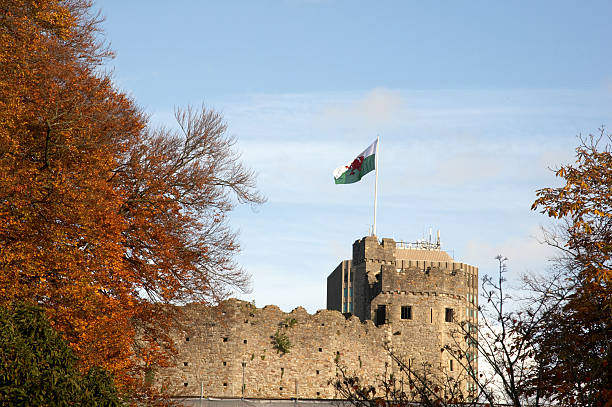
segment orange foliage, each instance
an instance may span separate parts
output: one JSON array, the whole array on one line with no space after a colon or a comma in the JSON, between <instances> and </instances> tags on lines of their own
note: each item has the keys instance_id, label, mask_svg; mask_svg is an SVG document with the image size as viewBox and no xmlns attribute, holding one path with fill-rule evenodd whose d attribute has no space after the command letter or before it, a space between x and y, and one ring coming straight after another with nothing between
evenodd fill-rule
<instances>
[{"instance_id":1,"label":"orange foliage","mask_svg":"<svg viewBox=\"0 0 612 407\"><path fill-rule=\"evenodd\" d=\"M234 234L224 221L233 206L229 191L235 192L239 200L255 203L264 201L254 190L253 174L241 166L231 148L235 141L224 134L225 128L218 114L206 110L181 114L182 133L155 132L146 129L146 119L131 99L115 89L109 77L99 71L100 63L111 54L97 41L97 16L90 15L90 3L85 0L7 0L0 3L0 304L20 300L35 302L45 307L54 326L59 329L79 356L84 369L99 364L114 373L123 387L139 384L138 374L143 366L162 362L170 343L162 333L171 319L161 305L175 301L210 301L227 295L227 285L245 289L249 278L232 263L232 254L238 249Z\"/></svg>"},{"instance_id":2,"label":"orange foliage","mask_svg":"<svg viewBox=\"0 0 612 407\"><path fill-rule=\"evenodd\" d=\"M559 219L564 218L568 220L568 232L567 249L575 260L583 266L585 278L607 283L612 282L612 136L607 135L602 128L598 137L592 136L586 139L581 139L582 143L576 150L576 164L561 166L555 174L565 180L565 186L558 188L545 188L537 191L538 197L531 209L539 208L550 217Z\"/></svg>"},{"instance_id":3,"label":"orange foliage","mask_svg":"<svg viewBox=\"0 0 612 407\"><path fill-rule=\"evenodd\" d=\"M130 99L113 89L110 79L94 72L104 53L95 43L92 32L84 28L93 22L82 4L51 1L3 1L0 37L0 224L0 298L4 303L16 300L34 301L46 307L50 318L80 356L85 368L101 364L120 377L129 364L130 344L134 335L128 321L135 315L135 303L129 301L132 294L121 282L123 269L121 235L126 223L118 214L123 198L108 180L131 138L137 137L144 125L144 120Z\"/></svg>"}]
</instances>

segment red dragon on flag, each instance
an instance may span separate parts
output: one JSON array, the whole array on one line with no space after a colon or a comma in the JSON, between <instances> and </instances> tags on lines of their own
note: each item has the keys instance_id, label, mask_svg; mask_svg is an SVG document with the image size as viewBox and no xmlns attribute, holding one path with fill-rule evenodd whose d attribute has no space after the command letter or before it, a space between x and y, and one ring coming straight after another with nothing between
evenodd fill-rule
<instances>
[{"instance_id":1,"label":"red dragon on flag","mask_svg":"<svg viewBox=\"0 0 612 407\"><path fill-rule=\"evenodd\" d=\"M348 167L347 165L347 169L351 171L350 174L350 175L354 175L355 171L355 170L360 171L362 165L364 160L364 156L358 156Z\"/></svg>"}]
</instances>

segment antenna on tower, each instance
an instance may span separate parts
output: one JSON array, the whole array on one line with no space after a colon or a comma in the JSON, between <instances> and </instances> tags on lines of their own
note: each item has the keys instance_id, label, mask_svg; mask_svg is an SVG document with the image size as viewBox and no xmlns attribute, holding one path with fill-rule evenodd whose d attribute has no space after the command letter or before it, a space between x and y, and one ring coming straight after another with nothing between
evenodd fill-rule
<instances>
[{"instance_id":1,"label":"antenna on tower","mask_svg":"<svg viewBox=\"0 0 612 407\"><path fill-rule=\"evenodd\" d=\"M440 231L438 228L437 233L437 245L440 246Z\"/></svg>"},{"instance_id":2,"label":"antenna on tower","mask_svg":"<svg viewBox=\"0 0 612 407\"><path fill-rule=\"evenodd\" d=\"M429 243L433 242L432 241L432 229L430 226L429 231Z\"/></svg>"}]
</instances>

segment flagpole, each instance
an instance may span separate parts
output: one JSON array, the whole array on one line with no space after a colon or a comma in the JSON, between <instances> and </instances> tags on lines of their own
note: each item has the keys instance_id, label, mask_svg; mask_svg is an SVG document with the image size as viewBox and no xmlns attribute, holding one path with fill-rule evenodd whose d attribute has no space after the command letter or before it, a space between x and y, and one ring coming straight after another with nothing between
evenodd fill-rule
<instances>
[{"instance_id":1,"label":"flagpole","mask_svg":"<svg viewBox=\"0 0 612 407\"><path fill-rule=\"evenodd\" d=\"M377 139L375 157L375 181L374 202L374 215L373 232L373 236L376 236L376 223L377 201L377 194L378 174L378 170L379 148L379 135L377 135Z\"/></svg>"}]
</instances>

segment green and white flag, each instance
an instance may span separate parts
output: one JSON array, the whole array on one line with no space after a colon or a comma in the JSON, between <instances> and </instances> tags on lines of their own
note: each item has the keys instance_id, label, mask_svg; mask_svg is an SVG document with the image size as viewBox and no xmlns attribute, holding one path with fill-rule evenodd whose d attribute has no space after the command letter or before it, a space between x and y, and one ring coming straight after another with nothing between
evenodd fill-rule
<instances>
[{"instance_id":1,"label":"green and white flag","mask_svg":"<svg viewBox=\"0 0 612 407\"><path fill-rule=\"evenodd\" d=\"M378 139L377 139L351 162L347 165L338 168L333 171L335 182L335 184L350 184L359 181L366 174L375 169L375 157L377 150Z\"/></svg>"}]
</instances>

